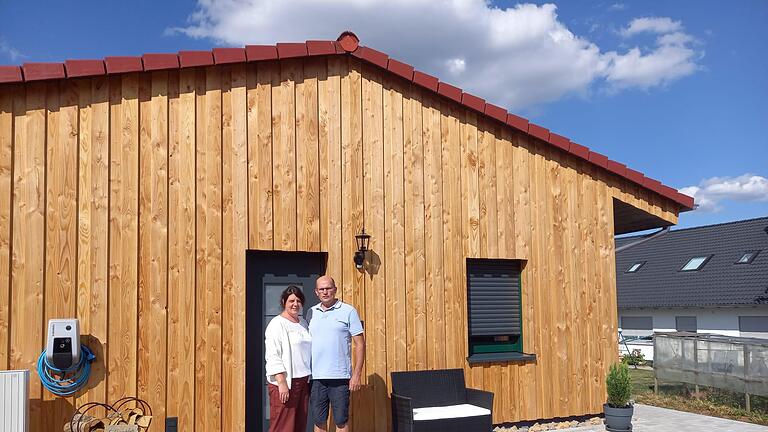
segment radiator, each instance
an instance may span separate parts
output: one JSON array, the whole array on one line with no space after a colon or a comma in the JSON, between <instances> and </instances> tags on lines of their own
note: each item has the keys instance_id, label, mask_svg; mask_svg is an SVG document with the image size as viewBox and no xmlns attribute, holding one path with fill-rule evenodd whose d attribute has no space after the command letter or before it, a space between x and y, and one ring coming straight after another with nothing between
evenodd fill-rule
<instances>
[{"instance_id":1,"label":"radiator","mask_svg":"<svg viewBox=\"0 0 768 432\"><path fill-rule=\"evenodd\" d=\"M0 371L0 432L27 432L29 420L29 370L19 370L17 371Z\"/></svg>"}]
</instances>

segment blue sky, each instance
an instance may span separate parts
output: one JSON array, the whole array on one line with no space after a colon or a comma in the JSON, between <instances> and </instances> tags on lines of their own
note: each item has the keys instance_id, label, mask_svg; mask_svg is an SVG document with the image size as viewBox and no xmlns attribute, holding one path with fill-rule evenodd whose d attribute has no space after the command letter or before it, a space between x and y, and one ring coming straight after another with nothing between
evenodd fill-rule
<instances>
[{"instance_id":1,"label":"blue sky","mask_svg":"<svg viewBox=\"0 0 768 432\"><path fill-rule=\"evenodd\" d=\"M671 2L623 1L573 1L549 2L394 0L387 2L336 0L230 0L195 2L171 1L119 1L29 2L0 0L0 65L184 50L313 39L333 39L346 28L355 31L363 43L451 82L674 187L696 195L700 209L680 215L681 228L768 215L768 57L764 52L768 37L768 2L760 0L729 2L682 0Z\"/></svg>"}]
</instances>

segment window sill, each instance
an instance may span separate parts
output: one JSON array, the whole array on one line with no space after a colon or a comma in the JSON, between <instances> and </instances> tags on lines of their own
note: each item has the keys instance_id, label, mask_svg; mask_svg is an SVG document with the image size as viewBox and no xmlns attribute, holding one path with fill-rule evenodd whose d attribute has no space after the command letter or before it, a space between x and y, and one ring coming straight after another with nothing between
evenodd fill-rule
<instances>
[{"instance_id":1,"label":"window sill","mask_svg":"<svg viewBox=\"0 0 768 432\"><path fill-rule=\"evenodd\" d=\"M474 354L468 357L467 359L470 365L475 364L506 362L514 362L527 363L536 361L536 355L516 352L504 352L502 353L490 353Z\"/></svg>"}]
</instances>

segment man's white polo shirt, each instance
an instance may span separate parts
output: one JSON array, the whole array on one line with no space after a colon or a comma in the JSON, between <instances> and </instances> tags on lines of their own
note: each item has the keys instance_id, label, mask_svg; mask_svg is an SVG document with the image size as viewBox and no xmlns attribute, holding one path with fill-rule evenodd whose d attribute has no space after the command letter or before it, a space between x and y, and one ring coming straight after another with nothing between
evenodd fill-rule
<instances>
[{"instance_id":1,"label":"man's white polo shirt","mask_svg":"<svg viewBox=\"0 0 768 432\"><path fill-rule=\"evenodd\" d=\"M312 379L351 379L351 338L363 333L363 327L358 314L354 307L338 300L335 304L325 311L319 304L312 307L309 325L309 329L312 339Z\"/></svg>"}]
</instances>

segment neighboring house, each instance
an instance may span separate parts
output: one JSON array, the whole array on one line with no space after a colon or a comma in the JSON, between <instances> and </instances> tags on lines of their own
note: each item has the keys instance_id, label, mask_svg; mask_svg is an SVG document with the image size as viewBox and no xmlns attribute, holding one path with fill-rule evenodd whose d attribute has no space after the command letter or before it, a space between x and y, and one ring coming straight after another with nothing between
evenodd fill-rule
<instances>
[{"instance_id":1,"label":"neighboring house","mask_svg":"<svg viewBox=\"0 0 768 432\"><path fill-rule=\"evenodd\" d=\"M640 349L650 360L653 354L650 336L655 332L686 331L744 337L768 338L768 217L663 232L653 235L616 238L616 263L619 325L623 335L631 339L639 337L644 339L629 344L629 349Z\"/></svg>"},{"instance_id":2,"label":"neighboring house","mask_svg":"<svg viewBox=\"0 0 768 432\"><path fill-rule=\"evenodd\" d=\"M614 235L675 224L681 211L691 210L694 200L659 182L371 48L359 46L356 36L346 32L337 40L176 53L0 67L0 367L33 369L44 344L44 323L48 318L77 317L97 355L92 382L85 394L53 404L35 376L30 388L33 430L59 430L75 404L137 395L150 403L160 429L166 417L177 417L179 431L262 430L264 417L263 324L279 310L279 293L288 283L302 286L311 302L315 278L324 271L336 278L340 297L360 310L368 340L364 389L353 395L352 426L357 431L388 431L390 371L463 367L469 386L495 392L494 422L602 413L607 367L618 358L614 342L617 331L613 246ZM363 268L356 268L356 235L363 229L372 236Z\"/></svg>"}]
</instances>

